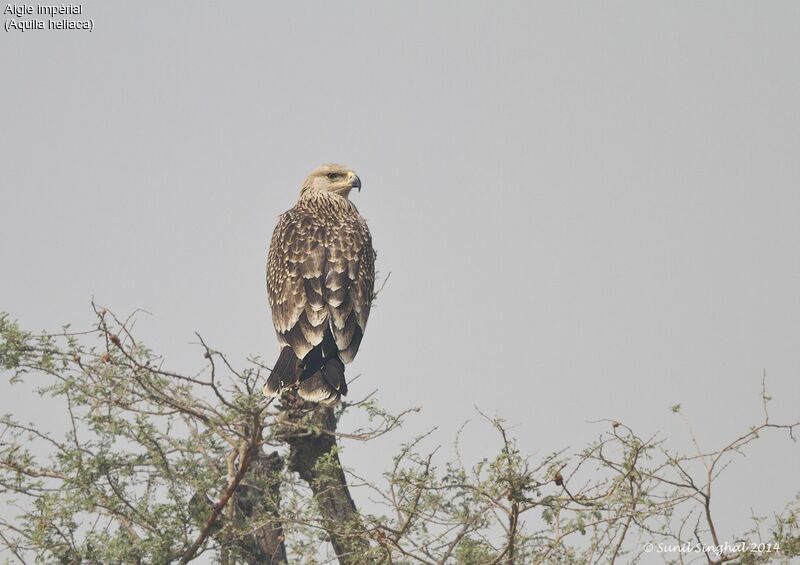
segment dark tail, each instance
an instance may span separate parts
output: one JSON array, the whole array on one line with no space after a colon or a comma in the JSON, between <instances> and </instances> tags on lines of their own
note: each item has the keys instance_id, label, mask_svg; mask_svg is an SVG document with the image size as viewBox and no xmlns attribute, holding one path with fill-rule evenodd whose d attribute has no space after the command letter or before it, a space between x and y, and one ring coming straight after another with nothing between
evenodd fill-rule
<instances>
[{"instance_id":1,"label":"dark tail","mask_svg":"<svg viewBox=\"0 0 800 565\"><path fill-rule=\"evenodd\" d=\"M344 374L344 363L336 356L325 360L323 365L316 371L308 377L301 377L298 393L305 400L325 405L334 405L342 395L347 395L347 387Z\"/></svg>"},{"instance_id":2,"label":"dark tail","mask_svg":"<svg viewBox=\"0 0 800 565\"><path fill-rule=\"evenodd\" d=\"M306 355L302 361L298 360L290 346L283 348L263 390L265 397L272 398L280 396L281 390L296 385L299 379L298 395L305 400L325 405L334 405L347 391L344 364L339 358L334 339L328 330L322 342Z\"/></svg>"},{"instance_id":3,"label":"dark tail","mask_svg":"<svg viewBox=\"0 0 800 565\"><path fill-rule=\"evenodd\" d=\"M298 367L298 360L290 346L286 346L281 351L280 355L271 372L263 389L264 396L267 398L274 398L280 396L281 390L295 385L297 381Z\"/></svg>"}]
</instances>

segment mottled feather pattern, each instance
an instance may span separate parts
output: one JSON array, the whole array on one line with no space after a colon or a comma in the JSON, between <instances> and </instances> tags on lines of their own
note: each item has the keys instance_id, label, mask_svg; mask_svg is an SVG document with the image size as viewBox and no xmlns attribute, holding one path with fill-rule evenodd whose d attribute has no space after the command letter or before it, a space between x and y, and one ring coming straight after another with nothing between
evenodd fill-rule
<instances>
[{"instance_id":1,"label":"mottled feather pattern","mask_svg":"<svg viewBox=\"0 0 800 565\"><path fill-rule=\"evenodd\" d=\"M303 359L313 348L322 342L326 329L331 328L342 362L351 362L357 352L368 320L374 285L374 268L375 254L366 223L352 203L345 197L327 193L312 192L303 195L295 206L281 216L272 237L268 259L267 272L268 299L272 310L273 322L281 344L290 346L299 359Z\"/></svg>"}]
</instances>

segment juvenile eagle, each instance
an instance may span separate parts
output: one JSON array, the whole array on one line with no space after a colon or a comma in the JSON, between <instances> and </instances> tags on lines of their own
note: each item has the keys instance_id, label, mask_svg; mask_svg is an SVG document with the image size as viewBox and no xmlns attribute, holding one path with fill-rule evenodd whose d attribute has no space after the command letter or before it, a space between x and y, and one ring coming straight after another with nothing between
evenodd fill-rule
<instances>
[{"instance_id":1,"label":"juvenile eagle","mask_svg":"<svg viewBox=\"0 0 800 565\"><path fill-rule=\"evenodd\" d=\"M282 350L262 392L268 398L279 396L282 389L297 385L299 395L304 399L326 405L334 405L347 390L343 366L356 356L367 323L373 294L375 254L367 224L348 197L353 188L361 189L360 179L353 171L341 165L327 164L316 169L304 180L296 206L281 215L272 237L267 261L267 287L273 322Z\"/></svg>"}]
</instances>

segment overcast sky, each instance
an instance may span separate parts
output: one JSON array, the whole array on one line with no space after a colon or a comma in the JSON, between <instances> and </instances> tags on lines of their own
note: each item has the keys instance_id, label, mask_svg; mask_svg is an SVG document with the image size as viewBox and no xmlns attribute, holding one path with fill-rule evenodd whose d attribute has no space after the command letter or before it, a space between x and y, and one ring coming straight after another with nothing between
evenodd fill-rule
<instances>
[{"instance_id":1,"label":"overcast sky","mask_svg":"<svg viewBox=\"0 0 800 565\"><path fill-rule=\"evenodd\" d=\"M276 357L278 349L265 301L264 263L276 217L295 202L302 179L320 162L343 162L359 172L364 190L352 197L372 230L381 275L391 272L349 375L364 375L350 387L355 398L375 388L387 409L423 408L406 428L371 445L345 444L344 462L376 478L401 442L438 423L438 441L448 444L464 419L476 419L475 407L510 421L525 452L542 455L566 446L579 447L606 428L590 420L613 417L646 436L659 431L676 447L689 450L689 424L705 449L721 447L761 418L760 379L766 370L774 421L797 418L800 395L800 65L800 5L794 2L612 3L342 2L150 2L83 2L84 15L94 19L94 32L1 32L0 308L34 330L92 323L91 298L121 313L146 308L138 330L178 370L201 367L192 332L234 356ZM800 449L783 435L769 435L722 476L717 494L722 539L732 542L750 514L778 509L797 493ZM47 425L48 414L2 382L0 412L25 410ZM475 420L464 445L472 458L493 454L492 430ZM667 408L681 402L683 419Z\"/></svg>"}]
</instances>

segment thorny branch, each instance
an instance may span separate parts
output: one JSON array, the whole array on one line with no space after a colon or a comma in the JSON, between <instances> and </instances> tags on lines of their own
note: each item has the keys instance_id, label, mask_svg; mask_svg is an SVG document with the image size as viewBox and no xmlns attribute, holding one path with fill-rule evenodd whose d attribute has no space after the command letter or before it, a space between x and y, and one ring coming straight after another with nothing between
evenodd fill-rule
<instances>
[{"instance_id":1,"label":"thorny branch","mask_svg":"<svg viewBox=\"0 0 800 565\"><path fill-rule=\"evenodd\" d=\"M776 423L770 418L766 385L762 380L763 421L714 450L703 450L694 438L695 454L679 454L668 450L656 435L641 436L619 421L594 422L603 429L595 442L571 453L564 449L535 459L522 455L505 421L481 413L498 434L497 449L491 456L466 464L458 440L450 451L432 443L435 429L401 445L381 479L344 467L341 456L349 441L370 442L398 429L415 408L391 416L381 409L373 394L332 411L304 404L289 391L278 407L263 408L257 391L270 366L255 359L240 370L197 334L203 368L193 373L176 372L132 335L136 315L121 318L95 305L97 324L91 332L69 329L35 336L0 315L0 365L13 383L31 382L55 415L63 415L63 428L51 429L6 415L0 421L0 497L10 513L0 519L0 546L22 563L37 557L44 563L110 562L190 562L202 554L213 554L223 564L337 561L341 564L516 565L536 563L637 563L641 558L641 541L719 545L720 541L748 538L781 546L780 553L743 555L731 552L705 554L706 563L761 563L800 556L800 502L791 500L765 533L757 516L753 530L736 536L721 531L712 511L719 491L714 482L745 448L768 432L784 432L793 442L800 422ZM350 432L336 430L344 418L363 422Z\"/></svg>"}]
</instances>

